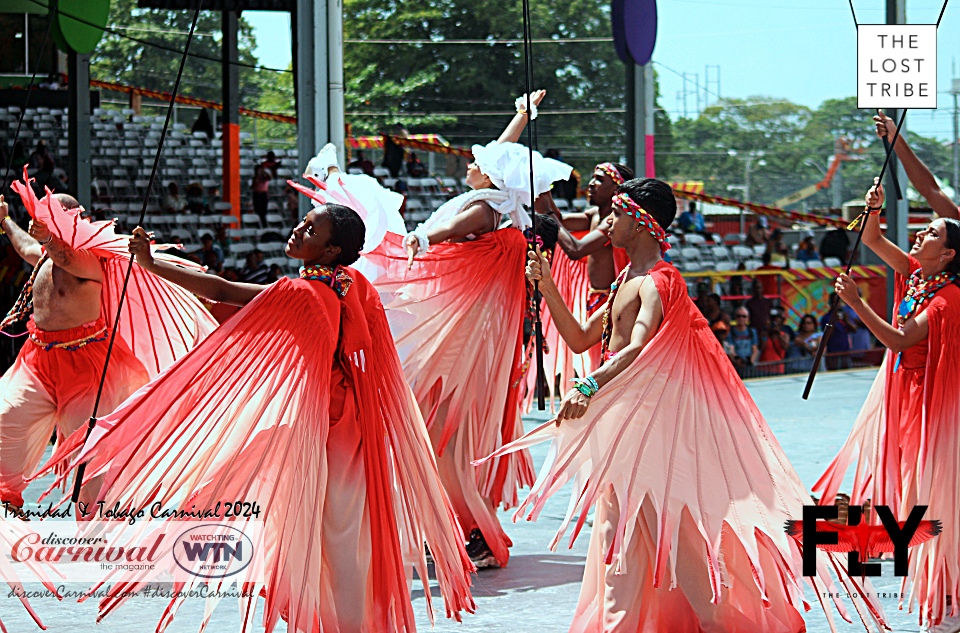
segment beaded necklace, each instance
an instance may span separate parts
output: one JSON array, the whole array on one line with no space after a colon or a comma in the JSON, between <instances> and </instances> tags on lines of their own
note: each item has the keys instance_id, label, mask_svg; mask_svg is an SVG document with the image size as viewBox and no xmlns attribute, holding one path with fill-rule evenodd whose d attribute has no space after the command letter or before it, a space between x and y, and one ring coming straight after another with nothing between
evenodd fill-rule
<instances>
[{"instance_id":1,"label":"beaded necklace","mask_svg":"<svg viewBox=\"0 0 960 633\"><path fill-rule=\"evenodd\" d=\"M609 347L613 328L612 317L612 308L619 288L623 282L630 269L629 264L623 270L611 286L608 300L603 315L603 330L601 342L601 363L606 362L609 351Z\"/></svg>"},{"instance_id":2,"label":"beaded necklace","mask_svg":"<svg viewBox=\"0 0 960 633\"><path fill-rule=\"evenodd\" d=\"M907 321L918 313L924 303L933 298L937 291L950 284L955 282L957 278L956 274L944 271L928 278L922 277L922 269L918 269L911 274L908 280L906 293L899 305L896 317L898 328L902 329ZM902 356L902 351L897 356L894 371L895 373L899 368Z\"/></svg>"},{"instance_id":3,"label":"beaded necklace","mask_svg":"<svg viewBox=\"0 0 960 633\"><path fill-rule=\"evenodd\" d=\"M303 279L319 281L331 287L341 299L344 298L353 282L351 278L341 266L333 267L317 265L308 265L300 267L300 277Z\"/></svg>"},{"instance_id":4,"label":"beaded necklace","mask_svg":"<svg viewBox=\"0 0 960 633\"><path fill-rule=\"evenodd\" d=\"M918 269L911 274L905 296L900 303L897 315L897 324L901 327L919 310L923 303L932 298L937 291L956 280L956 275L945 271L926 279L922 277L922 270Z\"/></svg>"}]
</instances>

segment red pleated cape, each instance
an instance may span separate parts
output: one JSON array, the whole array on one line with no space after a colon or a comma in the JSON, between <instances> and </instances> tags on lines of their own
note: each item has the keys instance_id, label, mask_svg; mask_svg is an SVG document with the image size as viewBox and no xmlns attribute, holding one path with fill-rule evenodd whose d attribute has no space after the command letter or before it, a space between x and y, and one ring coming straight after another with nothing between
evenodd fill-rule
<instances>
[{"instance_id":1,"label":"red pleated cape","mask_svg":"<svg viewBox=\"0 0 960 633\"><path fill-rule=\"evenodd\" d=\"M469 462L489 454L522 435L520 392L522 377L522 327L526 293L525 267L526 241L521 231L506 227L464 243L441 243L418 255L412 270L408 270L401 236L391 234L365 259L380 272L373 282L382 295L405 374L415 394L431 434L440 439L433 444L439 456L450 447L450 440L462 429L456 449L466 454L458 458L463 473L493 506L513 507L518 501L517 488L530 485L535 478L529 452L522 451L474 469ZM509 541L491 508L474 510L473 515L500 565L507 564Z\"/></svg>"},{"instance_id":2,"label":"red pleated cape","mask_svg":"<svg viewBox=\"0 0 960 633\"><path fill-rule=\"evenodd\" d=\"M404 560L415 563L429 601L424 543L430 548L448 617L474 610L469 590L471 565L460 538L460 529L441 486L424 424L402 372L376 290L358 272L347 269L354 282L343 301L322 282L280 279L211 336L99 423L73 464L87 460L86 479L105 476L100 499L111 505L144 507L158 500L166 508L210 507L221 499L248 499L260 502L264 524L262 548L266 552L267 568L264 582L245 587L255 597L240 600L245 631L252 625L256 594L265 596L264 625L269 633L283 617L290 631L320 632L324 605L322 597L336 580L321 573L323 523L318 518L326 499L326 440L329 429L331 366L338 365L354 388L361 432L367 504L374 553L370 571L373 614L368 618L380 631L415 631ZM148 571L123 577L100 604L102 617L124 602L126 593L151 581ZM180 602L172 600L159 627L166 628ZM83 440L74 438L54 460L63 458ZM178 586L184 590L200 583L196 581Z\"/></svg>"},{"instance_id":3,"label":"red pleated cape","mask_svg":"<svg viewBox=\"0 0 960 633\"><path fill-rule=\"evenodd\" d=\"M927 360L921 373L903 368L894 373L896 355L889 351L845 444L812 489L821 495L820 504L832 503L851 464L857 462L850 504L862 504L869 499L873 505L887 505L904 520L914 504L929 506L924 518L942 520L943 531L939 536L911 550L910 576L905 581L911 583L909 607L918 606L918 616L923 624L936 625L945 617L960 615L960 422L960 287L953 283L938 291L934 297L922 306L928 317ZM906 292L907 277L896 274L894 307L899 305ZM919 263L911 258L911 270L919 269ZM952 609L946 606L947 597L951 597ZM912 384L919 378L923 381L918 385Z\"/></svg>"},{"instance_id":4,"label":"red pleated cape","mask_svg":"<svg viewBox=\"0 0 960 633\"><path fill-rule=\"evenodd\" d=\"M572 482L571 500L564 520L550 546L555 547L570 528L570 546L585 524L591 508L604 494L615 494L621 513L609 551L599 553L603 560L588 559L588 569L613 564L620 574L632 574L642 564L623 555L638 538L651 543L656 560L642 562L654 570L642 604L629 605L652 630L699 631L694 614L665 613L657 595L660 587L682 592L686 574L707 575L711 586L710 603L724 609L739 622L753 622L757 630L780 630L783 622L795 621L809 606L803 596L804 579L812 585L832 627L826 596L839 596L832 577L837 576L848 592L859 594L853 602L862 620L883 619L877 601L844 572L840 557L820 552L817 577L803 579L800 546L784 532L785 520L801 518L803 506L813 502L688 292L685 281L673 265L661 261L649 273L657 288L664 313L662 325L631 366L607 383L591 400L586 416L557 425L551 420L494 455L501 455L550 440L548 457L531 492L514 516L535 520L543 510L547 499ZM678 558L678 539L681 532L695 536L699 547ZM833 598L844 619L851 619L837 598ZM702 604L704 595L690 595L686 599ZM593 603L595 609L604 609L602 594ZM752 578L752 586L731 579ZM743 630L730 619L729 630ZM693 621L691 630L680 622Z\"/></svg>"}]
</instances>

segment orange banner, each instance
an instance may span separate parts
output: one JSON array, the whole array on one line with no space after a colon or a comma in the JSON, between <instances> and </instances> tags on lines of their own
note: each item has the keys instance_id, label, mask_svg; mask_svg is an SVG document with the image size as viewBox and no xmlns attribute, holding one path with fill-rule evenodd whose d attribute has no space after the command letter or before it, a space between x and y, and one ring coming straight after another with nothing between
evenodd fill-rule
<instances>
[{"instance_id":1,"label":"orange banner","mask_svg":"<svg viewBox=\"0 0 960 633\"><path fill-rule=\"evenodd\" d=\"M151 90L143 88L91 79L90 86L127 94L138 94L150 98L162 101L169 102L172 97L172 93ZM292 124L297 124L296 116L285 115L259 111L239 107L239 113L243 116ZM178 95L176 99L177 103L212 109L218 111L222 111L223 107L221 103L186 96Z\"/></svg>"},{"instance_id":2,"label":"orange banner","mask_svg":"<svg viewBox=\"0 0 960 633\"><path fill-rule=\"evenodd\" d=\"M674 189L675 198L680 198L729 206L749 211L761 215L794 221L807 222L823 226L843 228L847 228L848 223L840 218L821 216L793 211L789 211L776 207L740 201L735 199L723 198L706 194Z\"/></svg>"}]
</instances>

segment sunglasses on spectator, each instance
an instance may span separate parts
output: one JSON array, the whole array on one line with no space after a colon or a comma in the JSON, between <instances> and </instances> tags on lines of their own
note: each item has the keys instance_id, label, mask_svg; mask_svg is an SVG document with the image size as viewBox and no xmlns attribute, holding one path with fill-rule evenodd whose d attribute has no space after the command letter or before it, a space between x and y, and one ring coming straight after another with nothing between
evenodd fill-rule
<instances>
[{"instance_id":1,"label":"sunglasses on spectator","mask_svg":"<svg viewBox=\"0 0 960 633\"><path fill-rule=\"evenodd\" d=\"M750 316L747 314L736 314L735 316L738 318L747 318Z\"/></svg>"}]
</instances>

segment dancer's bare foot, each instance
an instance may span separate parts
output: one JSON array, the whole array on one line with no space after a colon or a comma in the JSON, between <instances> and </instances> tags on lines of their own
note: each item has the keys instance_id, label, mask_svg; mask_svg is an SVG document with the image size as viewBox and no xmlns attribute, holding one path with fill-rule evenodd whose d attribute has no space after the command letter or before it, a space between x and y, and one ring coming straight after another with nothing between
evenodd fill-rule
<instances>
[{"instance_id":1,"label":"dancer's bare foot","mask_svg":"<svg viewBox=\"0 0 960 633\"><path fill-rule=\"evenodd\" d=\"M23 510L21 506L16 506L9 502L3 502L2 506L6 516L13 516L23 521L28 521L30 520Z\"/></svg>"}]
</instances>

